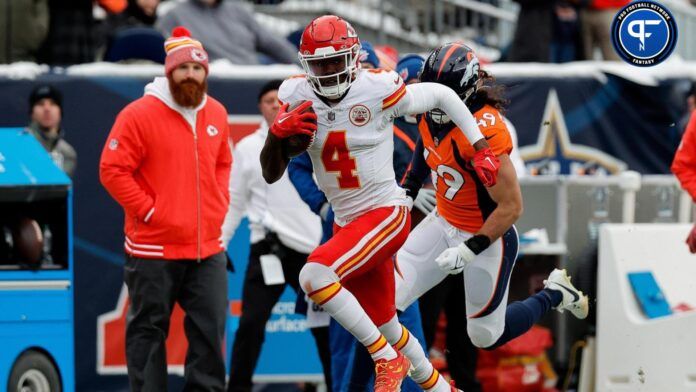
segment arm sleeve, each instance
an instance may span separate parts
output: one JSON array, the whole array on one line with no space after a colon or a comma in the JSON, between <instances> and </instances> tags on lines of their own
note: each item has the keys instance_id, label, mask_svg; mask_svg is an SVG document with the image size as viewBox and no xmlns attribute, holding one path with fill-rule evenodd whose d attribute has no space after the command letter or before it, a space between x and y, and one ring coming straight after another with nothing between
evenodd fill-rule
<instances>
[{"instance_id":1,"label":"arm sleeve","mask_svg":"<svg viewBox=\"0 0 696 392\"><path fill-rule=\"evenodd\" d=\"M315 214L320 215L321 206L328 201L325 194L319 189L313 177L313 167L309 156L306 152L292 159L289 164L288 169L289 178L296 189L299 195Z\"/></svg>"},{"instance_id":2,"label":"arm sleeve","mask_svg":"<svg viewBox=\"0 0 696 392\"><path fill-rule=\"evenodd\" d=\"M676 153L671 168L672 172L676 175L682 186L696 202L696 110L691 116Z\"/></svg>"},{"instance_id":3,"label":"arm sleeve","mask_svg":"<svg viewBox=\"0 0 696 392\"><path fill-rule=\"evenodd\" d=\"M425 161L424 154L424 146L421 138L419 138L412 157L412 160L402 185L406 191L408 196L415 200L416 197L426 178L430 171L430 170Z\"/></svg>"},{"instance_id":4,"label":"arm sleeve","mask_svg":"<svg viewBox=\"0 0 696 392\"><path fill-rule=\"evenodd\" d=\"M109 193L124 209L126 213L144 221L151 216L154 208L154 196L148 194L135 179L134 175L145 155L145 147L135 126L132 121L130 116L122 112L117 118L103 149L100 162L100 181Z\"/></svg>"},{"instance_id":5,"label":"arm sleeve","mask_svg":"<svg viewBox=\"0 0 696 392\"><path fill-rule=\"evenodd\" d=\"M460 129L472 145L483 137L472 114L467 107L454 91L448 87L437 83L418 83L406 86L406 95L395 105L393 117L399 117L406 114L420 114L438 108L444 111Z\"/></svg>"},{"instance_id":6,"label":"arm sleeve","mask_svg":"<svg viewBox=\"0 0 696 392\"><path fill-rule=\"evenodd\" d=\"M225 246L229 243L246 212L247 204L247 200L249 192L248 183L246 180L247 176L245 172L245 159L238 146L234 151L234 163L232 164L229 185L229 196L230 200L228 210L223 223L222 230L222 241Z\"/></svg>"}]
</instances>

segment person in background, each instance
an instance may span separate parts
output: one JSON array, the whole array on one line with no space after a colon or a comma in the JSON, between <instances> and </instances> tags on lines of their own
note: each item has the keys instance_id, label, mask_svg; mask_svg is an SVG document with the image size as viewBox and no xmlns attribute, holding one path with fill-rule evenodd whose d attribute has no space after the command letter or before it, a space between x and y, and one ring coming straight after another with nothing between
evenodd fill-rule
<instances>
[{"instance_id":1,"label":"person in background","mask_svg":"<svg viewBox=\"0 0 696 392\"><path fill-rule=\"evenodd\" d=\"M685 103L686 109L684 113L676 125L678 130L680 134L684 132L692 114L695 109L696 111L696 82L693 82L690 87L686 95Z\"/></svg>"},{"instance_id":2,"label":"person in background","mask_svg":"<svg viewBox=\"0 0 696 392\"><path fill-rule=\"evenodd\" d=\"M677 150L672 164L671 169L680 182L682 187L687 191L694 201L696 201L696 111L692 111L690 118L685 130L680 144ZM696 224L687 237L686 242L691 253L696 253Z\"/></svg>"},{"instance_id":3,"label":"person in background","mask_svg":"<svg viewBox=\"0 0 696 392\"><path fill-rule=\"evenodd\" d=\"M204 41L212 60L224 58L235 64L246 65L260 64L257 52L262 53L279 63L297 63L297 52L288 41L265 29L256 22L254 15L238 2L227 0L189 0L180 3L164 15L160 17L156 24L158 29L165 32L178 25L186 25L191 29L192 33Z\"/></svg>"},{"instance_id":4,"label":"person in background","mask_svg":"<svg viewBox=\"0 0 696 392\"><path fill-rule=\"evenodd\" d=\"M619 10L630 2L630 0L589 0L586 8L581 11L581 22L582 40L584 48L584 60L594 60L595 47L600 49L603 60L617 61L621 59L614 49L611 36L611 28L614 18Z\"/></svg>"},{"instance_id":5,"label":"person in background","mask_svg":"<svg viewBox=\"0 0 696 392\"><path fill-rule=\"evenodd\" d=\"M118 29L126 27L153 27L157 19L157 9L161 0L128 0L127 7L120 13L109 15L107 18L107 25L110 32L113 32Z\"/></svg>"},{"instance_id":6,"label":"person in background","mask_svg":"<svg viewBox=\"0 0 696 392\"><path fill-rule=\"evenodd\" d=\"M553 24L553 37L551 45L551 62L558 63L562 63L574 61L578 58L578 54L580 47L580 28L579 13L575 3L580 0L559 0L554 7Z\"/></svg>"},{"instance_id":7,"label":"person in background","mask_svg":"<svg viewBox=\"0 0 696 392\"><path fill-rule=\"evenodd\" d=\"M76 169L77 159L77 155L74 149L64 138L65 133L61 125L62 119L62 94L54 87L50 85L38 85L31 93L29 97L30 116L31 122L27 127L27 131L33 134L51 156L56 165L64 171L68 176L72 178Z\"/></svg>"},{"instance_id":8,"label":"person in background","mask_svg":"<svg viewBox=\"0 0 696 392\"><path fill-rule=\"evenodd\" d=\"M361 68L366 69L375 69L380 67L380 60L377 55L372 45L369 41L361 41L361 47L359 61Z\"/></svg>"},{"instance_id":9,"label":"person in background","mask_svg":"<svg viewBox=\"0 0 696 392\"><path fill-rule=\"evenodd\" d=\"M69 65L93 62L95 58L95 52L99 39L93 14L93 7L95 3L105 10L109 14L116 14L122 12L127 6L126 0L49 0L49 31L47 37L37 55L37 61L51 65Z\"/></svg>"},{"instance_id":10,"label":"person in background","mask_svg":"<svg viewBox=\"0 0 696 392\"><path fill-rule=\"evenodd\" d=\"M146 86L144 96L125 107L118 115L103 148L100 165L100 181L109 193L124 209L125 254L124 278L131 302L126 322L126 359L131 391L167 391L167 345L170 318L176 302L185 311L184 330L188 341L183 391L224 391L225 367L223 351L227 310L227 258L221 242L221 228L230 202L228 186L232 159L229 145L228 114L223 105L207 94L208 57L202 45L184 27L177 27L166 42L165 77L158 77Z\"/></svg>"},{"instance_id":11,"label":"person in background","mask_svg":"<svg viewBox=\"0 0 696 392\"><path fill-rule=\"evenodd\" d=\"M520 5L520 9L514 34L507 59L507 61L514 62L538 62L545 63L551 61L551 44L553 36L553 27L554 9L556 4L556 0L514 0Z\"/></svg>"},{"instance_id":12,"label":"person in background","mask_svg":"<svg viewBox=\"0 0 696 392\"><path fill-rule=\"evenodd\" d=\"M22 61L36 62L38 51L47 36L49 23L48 0L1 0L0 5L0 33L3 37L0 41L0 63L5 64Z\"/></svg>"},{"instance_id":13,"label":"person in background","mask_svg":"<svg viewBox=\"0 0 696 392\"><path fill-rule=\"evenodd\" d=\"M232 350L228 388L228 392L250 392L252 388L252 378L264 340L266 324L270 317L272 309L278 301L288 284L297 292L301 292L298 281L299 273L306 261L309 253L319 244L321 233L320 221L301 200L287 176L272 185L267 184L262 176L259 156L268 132L268 124L273 122L279 110L277 91L283 80L271 80L262 87L258 96L258 106L263 118L261 125L254 133L242 139L235 147L229 189L231 202L222 229L222 242L226 246L234 234L243 216L248 215L251 234L251 249L242 292L242 311ZM317 344L327 384L331 386L330 361L328 327L310 329ZM272 275L271 266L276 273Z\"/></svg>"}]
</instances>

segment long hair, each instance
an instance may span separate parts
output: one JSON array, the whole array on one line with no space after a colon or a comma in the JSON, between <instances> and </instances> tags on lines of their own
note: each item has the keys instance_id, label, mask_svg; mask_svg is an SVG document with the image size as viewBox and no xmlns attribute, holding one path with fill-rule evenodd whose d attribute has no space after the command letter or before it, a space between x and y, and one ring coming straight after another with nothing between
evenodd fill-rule
<instances>
[{"instance_id":1,"label":"long hair","mask_svg":"<svg viewBox=\"0 0 696 392\"><path fill-rule=\"evenodd\" d=\"M482 86L478 89L477 94L485 103L494 107L503 114L504 114L506 108L509 103L509 100L505 98L505 92L506 88L504 85L496 83L495 77L487 71L481 70L480 73L480 78L482 81Z\"/></svg>"}]
</instances>

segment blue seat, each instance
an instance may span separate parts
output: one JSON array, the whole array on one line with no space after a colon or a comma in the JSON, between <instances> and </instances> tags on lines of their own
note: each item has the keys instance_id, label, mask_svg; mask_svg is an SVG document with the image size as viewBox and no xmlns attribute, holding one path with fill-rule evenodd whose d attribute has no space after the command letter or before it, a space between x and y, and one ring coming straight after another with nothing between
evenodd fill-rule
<instances>
[{"instance_id":1,"label":"blue seat","mask_svg":"<svg viewBox=\"0 0 696 392\"><path fill-rule=\"evenodd\" d=\"M124 60L149 60L157 63L164 64L166 54L164 50L164 38L160 32L152 28L140 27L132 27L117 31L108 47L103 60L110 62L116 62Z\"/></svg>"}]
</instances>

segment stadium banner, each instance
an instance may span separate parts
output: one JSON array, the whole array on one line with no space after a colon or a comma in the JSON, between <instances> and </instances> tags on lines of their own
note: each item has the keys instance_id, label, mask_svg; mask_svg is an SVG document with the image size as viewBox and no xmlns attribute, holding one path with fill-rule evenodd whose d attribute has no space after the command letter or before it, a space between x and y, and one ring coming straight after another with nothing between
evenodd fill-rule
<instances>
[{"instance_id":1,"label":"stadium banner","mask_svg":"<svg viewBox=\"0 0 696 392\"><path fill-rule=\"evenodd\" d=\"M123 286L123 213L99 183L98 164L104 142L118 112L130 102L141 96L151 77L102 76L49 73L40 75L35 79L11 79L0 76L0 127L25 126L28 120L28 97L32 88L39 83L50 83L62 91L65 138L74 146L78 154L78 164L74 180L75 242L75 326L77 390L127 391L124 360L116 350L122 350L123 337L114 337L122 331L127 301ZM684 76L642 82L617 74L552 76L540 74L499 76L498 81L506 86L510 103L506 115L516 128L522 155L531 170L543 173L563 173L600 170L611 172L627 167L645 174L669 174L669 166L680 139L684 108L684 94L690 82ZM258 366L261 379L301 378L320 373L315 347L299 316L293 315L294 294L286 292L267 327L266 348ZM263 77L226 78L210 77L209 93L227 106L233 138L237 140L254 130L258 123L257 92L267 79ZM242 229L231 247L237 271L230 275L231 314L228 332L234 330L237 317L248 244ZM181 387L181 377L176 376L186 344L181 331L172 331L169 356L172 361L172 379L175 389ZM227 336L228 357L232 336ZM174 323L183 315L176 313Z\"/></svg>"}]
</instances>

